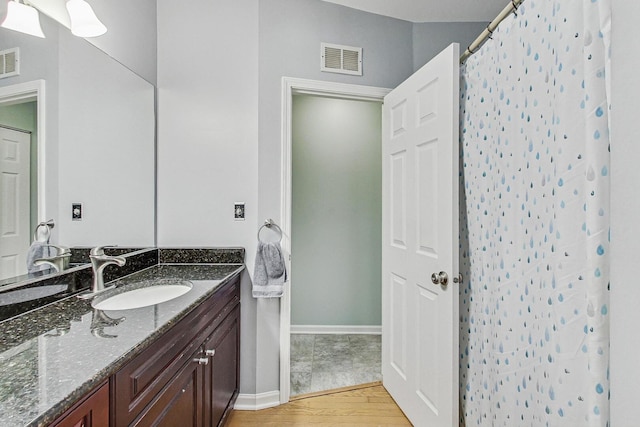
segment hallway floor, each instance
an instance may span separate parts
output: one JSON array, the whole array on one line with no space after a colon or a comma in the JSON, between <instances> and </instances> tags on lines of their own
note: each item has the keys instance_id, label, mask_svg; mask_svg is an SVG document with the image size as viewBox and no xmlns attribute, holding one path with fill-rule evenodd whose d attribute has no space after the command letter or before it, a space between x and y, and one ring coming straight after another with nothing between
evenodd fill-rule
<instances>
[{"instance_id":1,"label":"hallway floor","mask_svg":"<svg viewBox=\"0 0 640 427\"><path fill-rule=\"evenodd\" d=\"M277 407L256 411L243 411L235 410L231 413L227 427L264 427L271 426L276 427L311 426L340 426L351 427L358 426L362 427L387 426L410 427L411 424L382 385L370 385L365 387L332 392L325 395L299 399Z\"/></svg>"},{"instance_id":2,"label":"hallway floor","mask_svg":"<svg viewBox=\"0 0 640 427\"><path fill-rule=\"evenodd\" d=\"M381 335L330 335L292 334L290 363L291 367L291 396L304 394L378 381L382 380L381 369Z\"/></svg>"}]
</instances>

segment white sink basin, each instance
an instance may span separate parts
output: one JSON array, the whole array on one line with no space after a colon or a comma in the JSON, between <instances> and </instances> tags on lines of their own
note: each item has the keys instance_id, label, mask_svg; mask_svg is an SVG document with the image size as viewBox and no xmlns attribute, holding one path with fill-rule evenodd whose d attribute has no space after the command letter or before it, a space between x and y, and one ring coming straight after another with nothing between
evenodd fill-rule
<instances>
[{"instance_id":1,"label":"white sink basin","mask_svg":"<svg viewBox=\"0 0 640 427\"><path fill-rule=\"evenodd\" d=\"M184 280L179 281L174 281L170 284L160 284L121 292L106 298L95 298L92 302L92 306L97 309L104 310L124 310L150 306L171 300L185 294L192 289L192 284Z\"/></svg>"}]
</instances>

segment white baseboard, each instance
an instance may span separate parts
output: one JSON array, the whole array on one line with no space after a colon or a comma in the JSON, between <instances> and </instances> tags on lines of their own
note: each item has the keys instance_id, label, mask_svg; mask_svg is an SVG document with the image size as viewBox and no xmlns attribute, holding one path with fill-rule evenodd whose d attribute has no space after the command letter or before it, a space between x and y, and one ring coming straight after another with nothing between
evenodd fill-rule
<instances>
[{"instance_id":1,"label":"white baseboard","mask_svg":"<svg viewBox=\"0 0 640 427\"><path fill-rule=\"evenodd\" d=\"M254 411L268 408L278 406L280 405L280 390L255 394L239 394L234 405L234 409L239 410L252 410Z\"/></svg>"},{"instance_id":2,"label":"white baseboard","mask_svg":"<svg viewBox=\"0 0 640 427\"><path fill-rule=\"evenodd\" d=\"M291 334L355 334L378 335L382 335L382 327L380 326L342 325L291 325L290 330Z\"/></svg>"}]
</instances>

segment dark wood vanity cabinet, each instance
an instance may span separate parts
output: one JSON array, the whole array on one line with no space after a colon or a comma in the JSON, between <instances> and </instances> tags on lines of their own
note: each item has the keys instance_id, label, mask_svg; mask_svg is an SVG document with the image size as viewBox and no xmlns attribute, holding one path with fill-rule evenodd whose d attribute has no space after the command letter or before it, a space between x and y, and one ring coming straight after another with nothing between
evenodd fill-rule
<instances>
[{"instance_id":1,"label":"dark wood vanity cabinet","mask_svg":"<svg viewBox=\"0 0 640 427\"><path fill-rule=\"evenodd\" d=\"M217 426L222 424L233 407L228 403L235 401L239 388L239 343L239 310L235 309L207 339L204 344L204 355L210 357L210 362L204 366L204 406L205 410L204 419L204 426Z\"/></svg>"},{"instance_id":2,"label":"dark wood vanity cabinet","mask_svg":"<svg viewBox=\"0 0 640 427\"><path fill-rule=\"evenodd\" d=\"M158 394L154 396L150 404L142 408L141 412L135 416L131 423L121 425L150 426L203 426L203 419L204 409L202 402L204 391L204 376L202 366L192 362L182 365L178 370L160 390ZM190 356L195 358L197 352ZM131 415L136 415L134 411Z\"/></svg>"},{"instance_id":3,"label":"dark wood vanity cabinet","mask_svg":"<svg viewBox=\"0 0 640 427\"><path fill-rule=\"evenodd\" d=\"M221 288L126 365L111 378L114 426L181 426L206 427L223 425L239 392L240 301L238 277Z\"/></svg>"},{"instance_id":4,"label":"dark wood vanity cabinet","mask_svg":"<svg viewBox=\"0 0 640 427\"><path fill-rule=\"evenodd\" d=\"M92 392L86 397L77 403L50 425L53 427L109 427L109 384L105 383Z\"/></svg>"}]
</instances>

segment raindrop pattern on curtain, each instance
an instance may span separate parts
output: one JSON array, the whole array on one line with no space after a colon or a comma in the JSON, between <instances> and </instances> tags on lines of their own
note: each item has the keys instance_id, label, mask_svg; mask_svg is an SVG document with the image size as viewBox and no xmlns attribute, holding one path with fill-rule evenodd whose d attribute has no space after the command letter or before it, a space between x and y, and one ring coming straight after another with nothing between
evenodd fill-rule
<instances>
[{"instance_id":1,"label":"raindrop pattern on curtain","mask_svg":"<svg viewBox=\"0 0 640 427\"><path fill-rule=\"evenodd\" d=\"M461 269L466 278L461 291L461 351L460 360L461 414L468 426L607 426L609 422L609 155L609 103L608 96L610 9L609 0L526 0L515 15L504 21L487 44L467 61L462 71L461 116L462 172Z\"/></svg>"}]
</instances>

